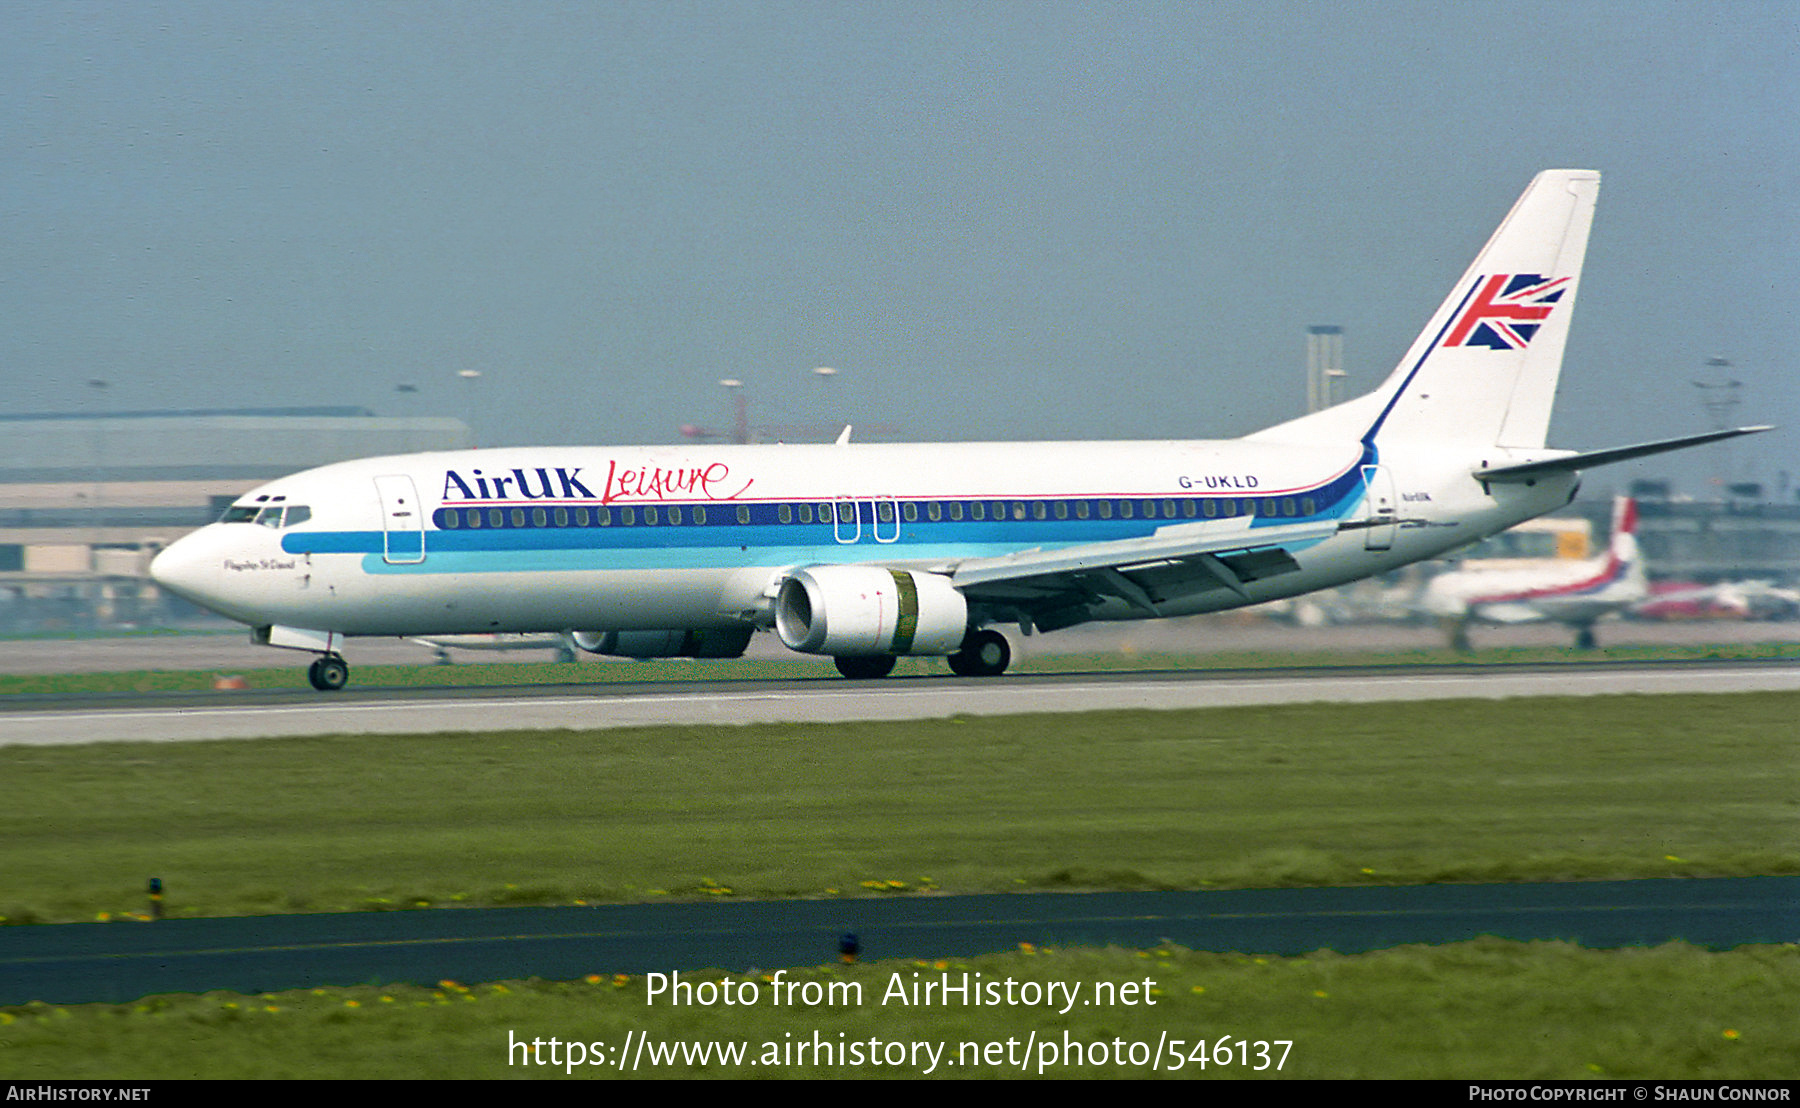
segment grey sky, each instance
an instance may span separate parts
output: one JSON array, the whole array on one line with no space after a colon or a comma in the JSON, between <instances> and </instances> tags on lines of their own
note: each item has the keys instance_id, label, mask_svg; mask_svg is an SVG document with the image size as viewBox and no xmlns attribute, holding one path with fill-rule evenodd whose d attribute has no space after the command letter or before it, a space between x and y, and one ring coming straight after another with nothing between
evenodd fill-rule
<instances>
[{"instance_id":1,"label":"grey sky","mask_svg":"<svg viewBox=\"0 0 1800 1108\"><path fill-rule=\"evenodd\" d=\"M1800 384L1792 353L1800 248L1800 10L1794 3L771 3L13 3L0 9L0 375L11 411L91 410L102 377L109 408L356 403L390 414L475 414L483 442L659 442L683 423L729 424L721 376L745 380L755 422L874 421L917 439L1207 437L1241 434L1299 411L1306 324L1342 323L1356 392L1383 376L1534 172L1560 165L1606 174L1552 442L1594 448L1706 428L1693 382L1710 356L1730 358L1745 398L1737 419L1789 425L1731 449L1739 474L1800 483ZM1694 490L1713 462L1654 460L1604 477L1673 474ZM839 368L826 396L810 369Z\"/></svg>"}]
</instances>

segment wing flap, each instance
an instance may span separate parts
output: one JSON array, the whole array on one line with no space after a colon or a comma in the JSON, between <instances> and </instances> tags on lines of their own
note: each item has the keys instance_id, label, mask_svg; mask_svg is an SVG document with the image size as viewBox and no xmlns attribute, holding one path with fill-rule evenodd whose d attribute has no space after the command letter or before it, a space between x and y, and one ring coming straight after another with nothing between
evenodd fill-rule
<instances>
[{"instance_id":1,"label":"wing flap","mask_svg":"<svg viewBox=\"0 0 1800 1108\"><path fill-rule=\"evenodd\" d=\"M959 588L998 582L1107 569L1130 570L1150 567L1160 562L1195 559L1201 555L1249 551L1324 540L1339 531L1339 522L1331 520L1253 527L1253 516L1215 523L1182 524L1161 528L1152 536L1044 550L1040 548L991 558L969 559L936 567L933 571L948 575Z\"/></svg>"},{"instance_id":2,"label":"wing flap","mask_svg":"<svg viewBox=\"0 0 1800 1108\"><path fill-rule=\"evenodd\" d=\"M1114 597L1150 615L1161 615L1161 605L1174 597L1225 588L1248 601L1247 583L1301 568L1287 547L1324 540L1339 531L1339 521L1329 520L1255 527L1253 517L1160 528L1153 536L1048 550L1037 549L991 558L972 559L936 568L973 600L1010 605L1046 613L1075 612L1087 601Z\"/></svg>"}]
</instances>

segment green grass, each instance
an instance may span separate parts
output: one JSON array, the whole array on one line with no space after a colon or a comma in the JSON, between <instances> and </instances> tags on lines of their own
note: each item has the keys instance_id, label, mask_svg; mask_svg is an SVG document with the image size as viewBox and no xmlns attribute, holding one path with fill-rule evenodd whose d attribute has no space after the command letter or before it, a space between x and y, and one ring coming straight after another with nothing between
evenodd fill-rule
<instances>
[{"instance_id":1,"label":"green grass","mask_svg":"<svg viewBox=\"0 0 1800 1108\"><path fill-rule=\"evenodd\" d=\"M1182 1077L1622 1079L1788 1079L1800 1070L1800 1025L1793 1020L1793 997L1800 994L1800 947L1784 946L1709 952L1683 945L1601 952L1560 944L1481 940L1442 947L1405 947L1365 954L1270 958L1182 950L1031 950L937 963L893 962L796 970L789 981L862 985L862 993L838 992L836 1005L777 1006L767 977L683 974L689 982L726 980L755 986L753 1003L729 1006L649 1004L645 978L613 978L601 966L589 981L469 983L147 998L134 1004L0 1008L0 1073L11 1079L334 1077L472 1079L630 1076L609 1065L568 1065L568 1042L582 1043L581 1058L621 1052L629 1033L659 1045L735 1043L774 1064L641 1064L635 1075L658 1077L916 1077L930 1065L927 1052L893 1065L795 1062L794 1044L821 1041L835 1047L926 1043L943 1050L933 1077L1163 1077L1179 1055ZM1059 982L1091 1001L1097 983L1143 983L1140 1004L1075 1005L1067 1014L1044 1008L882 1004L889 984L966 973L988 982ZM535 1064L508 1043L535 1040L563 1065ZM1070 1065L1064 1049L1081 1043L1085 1065ZM973 1065L990 1043L998 1064ZM964 1065L945 1064L969 1043ZM1209 1043L1204 1069L1194 1043ZM1211 1047L1228 1043L1228 1065Z\"/></svg>"},{"instance_id":2,"label":"green grass","mask_svg":"<svg viewBox=\"0 0 1800 1108\"><path fill-rule=\"evenodd\" d=\"M1216 709L821 726L796 725L0 749L0 911L14 923L136 914L148 876L165 878L171 915L735 896L852 896L1031 888L1137 888L1800 873L1800 766L1793 745L1800 693ZM360 1077L565 1077L561 1068L507 1064L508 1035L620 1046L629 1032L661 1043L742 1041L756 1054L800 1040L999 1044L1018 1058L1025 1043L1152 1044L1162 1039L1292 1040L1280 1077L1784 1078L1800 1071L1800 948L1582 950L1562 943L1480 942L1285 959L1184 951L1028 950L931 965L896 962L795 971L800 980L865 981L863 1004L812 1008L647 1006L644 978L513 982L147 998L134 1004L0 1008L0 1073L9 1078ZM880 1005L889 976L969 972L994 980L1155 982L1155 1004L1035 1010ZM921 1067L713 1065L639 1070L641 1076L914 1076ZM1161 1076L1108 1054L1105 1065L1047 1067L1046 1076ZM1014 1076L1015 1067L940 1067L933 1076ZM1257 1076L1238 1065L1189 1066L1181 1076Z\"/></svg>"},{"instance_id":3,"label":"green grass","mask_svg":"<svg viewBox=\"0 0 1800 1108\"><path fill-rule=\"evenodd\" d=\"M88 920L143 911L146 879L162 877L173 916L490 904L541 904L711 897L851 896L926 890L1113 889L1800 874L1800 764L1793 745L1800 693L1361 704L1313 705L829 725L769 725L0 749L7 802L0 810L0 914L11 922Z\"/></svg>"},{"instance_id":4,"label":"green grass","mask_svg":"<svg viewBox=\"0 0 1800 1108\"><path fill-rule=\"evenodd\" d=\"M1615 646L1584 652L1554 647L1486 648L1463 654L1445 648L1360 652L1322 650L1278 653L1239 651L1196 654L1115 652L1021 657L1010 672L1029 673L1253 669L1304 667L1543 665L1613 662L1800 659L1800 643L1739 644ZM605 685L642 682L795 679L839 679L828 658L697 660L542 662L485 662L451 665L360 665L352 658L352 688L417 687L466 687L557 684ZM128 671L84 674L0 675L0 696L209 690L216 675L227 672L244 678L252 689L307 689L305 657L297 654L283 666L257 669ZM894 673L898 676L948 674L942 658L901 658Z\"/></svg>"}]
</instances>

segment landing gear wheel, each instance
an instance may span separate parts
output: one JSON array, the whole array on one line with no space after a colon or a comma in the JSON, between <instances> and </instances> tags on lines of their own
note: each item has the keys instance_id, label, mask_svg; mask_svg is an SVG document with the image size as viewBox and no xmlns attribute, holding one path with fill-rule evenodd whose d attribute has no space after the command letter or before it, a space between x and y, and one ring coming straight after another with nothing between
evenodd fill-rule
<instances>
[{"instance_id":1,"label":"landing gear wheel","mask_svg":"<svg viewBox=\"0 0 1800 1108\"><path fill-rule=\"evenodd\" d=\"M981 629L968 634L957 652L949 655L948 660L952 672L960 676L978 677L997 676L1003 673L1011 662L1010 645L1003 635L991 629Z\"/></svg>"},{"instance_id":2,"label":"landing gear wheel","mask_svg":"<svg viewBox=\"0 0 1800 1108\"><path fill-rule=\"evenodd\" d=\"M1446 620L1444 625L1447 631L1449 646L1452 651L1461 654L1472 653L1473 649L1469 633L1469 622L1466 618Z\"/></svg>"},{"instance_id":3,"label":"landing gear wheel","mask_svg":"<svg viewBox=\"0 0 1800 1108\"><path fill-rule=\"evenodd\" d=\"M311 664L308 674L311 685L321 691L335 691L343 688L348 683L349 669L343 658L335 654L329 654L320 657Z\"/></svg>"},{"instance_id":4,"label":"landing gear wheel","mask_svg":"<svg viewBox=\"0 0 1800 1108\"><path fill-rule=\"evenodd\" d=\"M1587 651L1598 649L1597 635L1592 624L1578 626L1575 645L1578 650Z\"/></svg>"},{"instance_id":5,"label":"landing gear wheel","mask_svg":"<svg viewBox=\"0 0 1800 1108\"><path fill-rule=\"evenodd\" d=\"M876 655L834 656L834 663L839 672L845 677L853 680L876 679L887 676L894 668L897 660L894 655Z\"/></svg>"}]
</instances>

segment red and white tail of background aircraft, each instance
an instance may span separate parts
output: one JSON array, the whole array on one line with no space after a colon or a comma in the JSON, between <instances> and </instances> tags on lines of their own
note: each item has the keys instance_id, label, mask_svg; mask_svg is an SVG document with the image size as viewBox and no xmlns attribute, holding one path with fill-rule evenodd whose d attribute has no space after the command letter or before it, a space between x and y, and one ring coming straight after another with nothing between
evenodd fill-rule
<instances>
[{"instance_id":1,"label":"red and white tail of background aircraft","mask_svg":"<svg viewBox=\"0 0 1800 1108\"><path fill-rule=\"evenodd\" d=\"M1596 646L1595 625L1600 619L1619 616L1645 600L1650 591L1636 535L1638 512L1631 498L1615 498L1609 549L1603 556L1587 560L1539 559L1524 567L1509 559L1504 567L1487 566L1473 560L1429 580L1420 605L1428 613L1450 621L1453 646L1467 650L1467 625L1471 621L1505 624L1554 621L1575 627L1578 647L1589 650Z\"/></svg>"},{"instance_id":2,"label":"red and white tail of background aircraft","mask_svg":"<svg viewBox=\"0 0 1800 1108\"><path fill-rule=\"evenodd\" d=\"M316 654L309 677L321 690L343 687L349 675L341 650L355 637L568 632L583 650L632 657L741 655L755 632L772 630L789 649L827 657L849 678L884 677L900 655L941 655L957 675L999 675L1011 660L1005 625L1030 635L1095 621L1169 617L1240 607L1339 585L1443 554L1568 503L1583 468L1727 438L1751 427L1588 453L1547 448L1546 436L1599 184L1594 171L1553 170L1538 174L1382 386L1362 397L1236 440L903 445L857 444L506 448L387 457L329 465L271 482L241 496L219 521L175 542L154 561L152 575L172 592L251 627L254 641Z\"/></svg>"}]
</instances>

